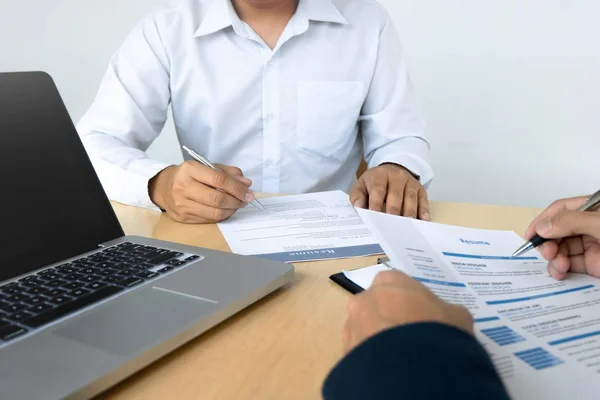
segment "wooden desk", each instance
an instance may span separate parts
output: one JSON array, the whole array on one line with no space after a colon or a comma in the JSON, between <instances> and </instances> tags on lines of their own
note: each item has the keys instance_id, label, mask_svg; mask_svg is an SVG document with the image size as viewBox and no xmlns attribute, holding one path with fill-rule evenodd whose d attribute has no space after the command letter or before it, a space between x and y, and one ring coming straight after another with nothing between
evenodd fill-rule
<instances>
[{"instance_id":1,"label":"wooden desk","mask_svg":"<svg viewBox=\"0 0 600 400\"><path fill-rule=\"evenodd\" d=\"M375 264L376 257L296 264L296 277L292 283L137 374L101 397L108 399L179 399L319 399L322 383L328 372L342 356L341 335L346 316L346 304L350 295L327 278L332 274L349 269ZM177 224L164 215L150 211L115 204L114 208L127 234L134 234L219 250L230 251L217 226L194 226ZM431 212L434 222L482 228L513 230L521 235L540 210L519 208L432 202Z\"/></svg>"}]
</instances>

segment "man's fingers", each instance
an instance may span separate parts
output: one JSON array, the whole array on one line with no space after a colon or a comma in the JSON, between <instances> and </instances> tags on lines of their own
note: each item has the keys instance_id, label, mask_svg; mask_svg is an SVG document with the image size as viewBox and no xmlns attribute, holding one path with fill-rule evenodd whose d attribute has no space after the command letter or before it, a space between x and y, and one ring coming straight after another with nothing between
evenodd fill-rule
<instances>
[{"instance_id":1,"label":"man's fingers","mask_svg":"<svg viewBox=\"0 0 600 400\"><path fill-rule=\"evenodd\" d=\"M246 186L249 187L252 185L252 181L248 178L245 177L242 170L241 169L236 167L219 164L215 165L229 175L233 177Z\"/></svg>"},{"instance_id":2,"label":"man's fingers","mask_svg":"<svg viewBox=\"0 0 600 400\"><path fill-rule=\"evenodd\" d=\"M571 237L561 240L561 244L564 243L566 251L565 255L569 256L582 255L585 251L584 245L581 235L576 237Z\"/></svg>"},{"instance_id":3,"label":"man's fingers","mask_svg":"<svg viewBox=\"0 0 600 400\"><path fill-rule=\"evenodd\" d=\"M600 270L598 271L588 268L586 257L584 254L574 255L568 257L562 254L559 254L556 259L548 263L548 271L556 280L561 280L567 277L569 272L583 274L589 274L598 277Z\"/></svg>"},{"instance_id":4,"label":"man's fingers","mask_svg":"<svg viewBox=\"0 0 600 400\"><path fill-rule=\"evenodd\" d=\"M403 216L411 218L417 218L418 206L418 200L419 202L418 194L419 188L409 184L404 192Z\"/></svg>"},{"instance_id":5,"label":"man's fingers","mask_svg":"<svg viewBox=\"0 0 600 400\"><path fill-rule=\"evenodd\" d=\"M554 202L549 206L539 215L532 221L526 232L525 236L528 240L535 235L536 231L536 227L540 222L553 216L560 211L565 210L575 210L581 206L587 201L587 197L581 196L577 197L559 200Z\"/></svg>"},{"instance_id":6,"label":"man's fingers","mask_svg":"<svg viewBox=\"0 0 600 400\"><path fill-rule=\"evenodd\" d=\"M541 220L535 227L536 232L542 237L549 239L557 239L580 235L588 235L600 240L600 213L583 212L567 210L562 210L549 218Z\"/></svg>"},{"instance_id":7,"label":"man's fingers","mask_svg":"<svg viewBox=\"0 0 600 400\"><path fill-rule=\"evenodd\" d=\"M570 237L563 239L559 241L551 240L547 242L540 246L539 250L541 254L546 260L553 260L560 251L567 256L582 255L585 251L584 244L582 239L579 235L578 237Z\"/></svg>"},{"instance_id":8,"label":"man's fingers","mask_svg":"<svg viewBox=\"0 0 600 400\"><path fill-rule=\"evenodd\" d=\"M552 276L560 280L565 278L571 267L571 263L568 256L569 250L569 244L565 241L561 241L558 245L558 250L556 255L548 264L548 269Z\"/></svg>"},{"instance_id":9,"label":"man's fingers","mask_svg":"<svg viewBox=\"0 0 600 400\"><path fill-rule=\"evenodd\" d=\"M554 259L558 253L558 243L554 241L550 241L546 242L539 248L540 252L544 259L550 261Z\"/></svg>"},{"instance_id":10,"label":"man's fingers","mask_svg":"<svg viewBox=\"0 0 600 400\"><path fill-rule=\"evenodd\" d=\"M418 218L425 221L429 221L431 220L429 208L428 198L427 191L422 187L418 193Z\"/></svg>"},{"instance_id":11,"label":"man's fingers","mask_svg":"<svg viewBox=\"0 0 600 400\"><path fill-rule=\"evenodd\" d=\"M179 222L186 223L196 223L201 224L219 222L223 221L230 217L234 214L235 210L230 210L220 209L208 206L186 198L182 198L175 203L176 209L170 213L172 218Z\"/></svg>"},{"instance_id":12,"label":"man's fingers","mask_svg":"<svg viewBox=\"0 0 600 400\"><path fill-rule=\"evenodd\" d=\"M240 177L235 177L235 179L236 179L243 184L248 188L249 188L252 186L253 182L248 178L242 176Z\"/></svg>"},{"instance_id":13,"label":"man's fingers","mask_svg":"<svg viewBox=\"0 0 600 400\"><path fill-rule=\"evenodd\" d=\"M374 178L372 182L367 181L366 184L368 192L368 206L369 210L373 211L382 212L387 193L388 185L387 177L378 178Z\"/></svg>"},{"instance_id":14,"label":"man's fingers","mask_svg":"<svg viewBox=\"0 0 600 400\"><path fill-rule=\"evenodd\" d=\"M415 291L423 293L433 298L437 298L438 297L425 286L408 275L398 270L391 270L389 271L383 271L377 274L371 286L372 290L376 290L379 288L392 287L395 289Z\"/></svg>"},{"instance_id":15,"label":"man's fingers","mask_svg":"<svg viewBox=\"0 0 600 400\"><path fill-rule=\"evenodd\" d=\"M570 270L571 264L570 259L566 256L562 254L559 254L555 259L551 261L548 265L555 270L561 273L568 273Z\"/></svg>"},{"instance_id":16,"label":"man's fingers","mask_svg":"<svg viewBox=\"0 0 600 400\"><path fill-rule=\"evenodd\" d=\"M575 255L570 257L570 272L584 274L592 274L593 271L590 271L587 266L585 256L582 254L578 255Z\"/></svg>"},{"instance_id":17,"label":"man's fingers","mask_svg":"<svg viewBox=\"0 0 600 400\"><path fill-rule=\"evenodd\" d=\"M355 208L359 208L364 209L368 206L368 192L364 183L364 179L361 179L355 186L351 192L349 198L351 203Z\"/></svg>"},{"instance_id":18,"label":"man's fingers","mask_svg":"<svg viewBox=\"0 0 600 400\"><path fill-rule=\"evenodd\" d=\"M371 286L371 287L386 286L402 286L413 282L412 278L400 271L397 270L383 271L377 274Z\"/></svg>"},{"instance_id":19,"label":"man's fingers","mask_svg":"<svg viewBox=\"0 0 600 400\"><path fill-rule=\"evenodd\" d=\"M187 193L187 198L196 202L213 208L229 210L237 210L245 207L247 203L241 201L225 192L206 187L204 190L192 190Z\"/></svg>"},{"instance_id":20,"label":"man's fingers","mask_svg":"<svg viewBox=\"0 0 600 400\"><path fill-rule=\"evenodd\" d=\"M227 174L235 177L239 177L243 176L243 173L241 169L236 167L220 164L215 164L216 167L220 169Z\"/></svg>"},{"instance_id":21,"label":"man's fingers","mask_svg":"<svg viewBox=\"0 0 600 400\"><path fill-rule=\"evenodd\" d=\"M541 220L540 217L537 217L537 218L533 220L526 230L525 234L524 236L526 240L530 240L536 233L536 227L540 220Z\"/></svg>"},{"instance_id":22,"label":"man's fingers","mask_svg":"<svg viewBox=\"0 0 600 400\"><path fill-rule=\"evenodd\" d=\"M186 170L185 172L195 180L203 184L213 188L222 190L230 194L241 201L248 203L255 199L254 194L247 189L249 188L235 178L222 171L214 170L198 163L184 163Z\"/></svg>"},{"instance_id":23,"label":"man's fingers","mask_svg":"<svg viewBox=\"0 0 600 400\"><path fill-rule=\"evenodd\" d=\"M551 264L548 264L547 268L548 272L554 279L558 280L562 280L566 278L568 274L566 273L560 272L553 268Z\"/></svg>"},{"instance_id":24,"label":"man's fingers","mask_svg":"<svg viewBox=\"0 0 600 400\"><path fill-rule=\"evenodd\" d=\"M393 215L401 215L405 195L404 190L405 192L404 182L402 183L390 183L388 191L386 201L386 213Z\"/></svg>"},{"instance_id":25,"label":"man's fingers","mask_svg":"<svg viewBox=\"0 0 600 400\"><path fill-rule=\"evenodd\" d=\"M540 249L543 257L549 261L548 266L548 270L553 277L560 280L565 278L569 272L575 273L588 274L599 277L600 275L600 251L596 258L593 253L594 249L586 249L583 241L581 237L572 237L561 240L559 244L554 241L546 242ZM598 267L594 269L594 260L597 260Z\"/></svg>"},{"instance_id":26,"label":"man's fingers","mask_svg":"<svg viewBox=\"0 0 600 400\"><path fill-rule=\"evenodd\" d=\"M190 177L188 183L184 186L179 194L183 198L191 200L197 203L203 204L213 208L232 210L236 210L244 207L247 203L243 202L227 193L223 191L212 188L197 181Z\"/></svg>"}]
</instances>

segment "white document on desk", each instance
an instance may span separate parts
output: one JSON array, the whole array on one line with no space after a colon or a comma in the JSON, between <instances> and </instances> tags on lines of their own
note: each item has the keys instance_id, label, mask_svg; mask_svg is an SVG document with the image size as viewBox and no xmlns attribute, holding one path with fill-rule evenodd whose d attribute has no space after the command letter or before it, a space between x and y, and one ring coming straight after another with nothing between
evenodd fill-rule
<instances>
[{"instance_id":1,"label":"white document on desk","mask_svg":"<svg viewBox=\"0 0 600 400\"><path fill-rule=\"evenodd\" d=\"M513 399L600 399L600 280L589 276L572 274L565 281L557 281L548 275L545 262L536 251L515 259L509 255L524 242L515 232L482 230L442 225L360 210L359 214L376 237L391 261L391 265L415 278L446 301L466 306L474 316L476 336L489 353ZM383 266L375 266L362 271L348 271L345 275L366 289Z\"/></svg>"},{"instance_id":2,"label":"white document on desk","mask_svg":"<svg viewBox=\"0 0 600 400\"><path fill-rule=\"evenodd\" d=\"M347 194L341 191L266 198L259 200L266 210L262 211L250 206L240 210L228 220L217 224L234 254L251 255L284 262L296 262L357 257L378 254L383 252L376 240L350 203Z\"/></svg>"}]
</instances>

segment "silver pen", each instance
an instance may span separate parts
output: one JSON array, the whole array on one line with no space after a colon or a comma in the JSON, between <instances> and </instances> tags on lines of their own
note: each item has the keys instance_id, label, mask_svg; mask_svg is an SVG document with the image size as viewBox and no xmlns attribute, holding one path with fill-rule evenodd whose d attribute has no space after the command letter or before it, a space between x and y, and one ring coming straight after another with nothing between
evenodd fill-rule
<instances>
[{"instance_id":1,"label":"silver pen","mask_svg":"<svg viewBox=\"0 0 600 400\"><path fill-rule=\"evenodd\" d=\"M182 146L183 149L195 160L206 166L215 170L223 172L222 170L217 167L210 161L206 158L199 154L193 150L186 146ZM264 210L264 208L260 202L255 198L250 204L254 205L257 209Z\"/></svg>"},{"instance_id":2,"label":"silver pen","mask_svg":"<svg viewBox=\"0 0 600 400\"><path fill-rule=\"evenodd\" d=\"M513 253L512 257L517 257L521 255L530 250L539 246L549 240L544 238L543 238L536 234L533 238L518 249ZM577 211L585 212L592 209L600 204L600 190L594 194L587 200L585 204L578 208Z\"/></svg>"}]
</instances>

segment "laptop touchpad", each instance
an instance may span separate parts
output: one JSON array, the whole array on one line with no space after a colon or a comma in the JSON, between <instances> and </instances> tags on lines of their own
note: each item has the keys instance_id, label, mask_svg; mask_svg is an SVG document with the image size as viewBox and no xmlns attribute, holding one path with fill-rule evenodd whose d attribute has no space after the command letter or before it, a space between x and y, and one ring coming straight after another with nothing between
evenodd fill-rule
<instances>
[{"instance_id":1,"label":"laptop touchpad","mask_svg":"<svg viewBox=\"0 0 600 400\"><path fill-rule=\"evenodd\" d=\"M218 307L216 302L158 288L146 288L139 291L129 294L55 330L55 334L89 345L116 355L126 356L152 345L159 343L193 323L213 313Z\"/></svg>"}]
</instances>

